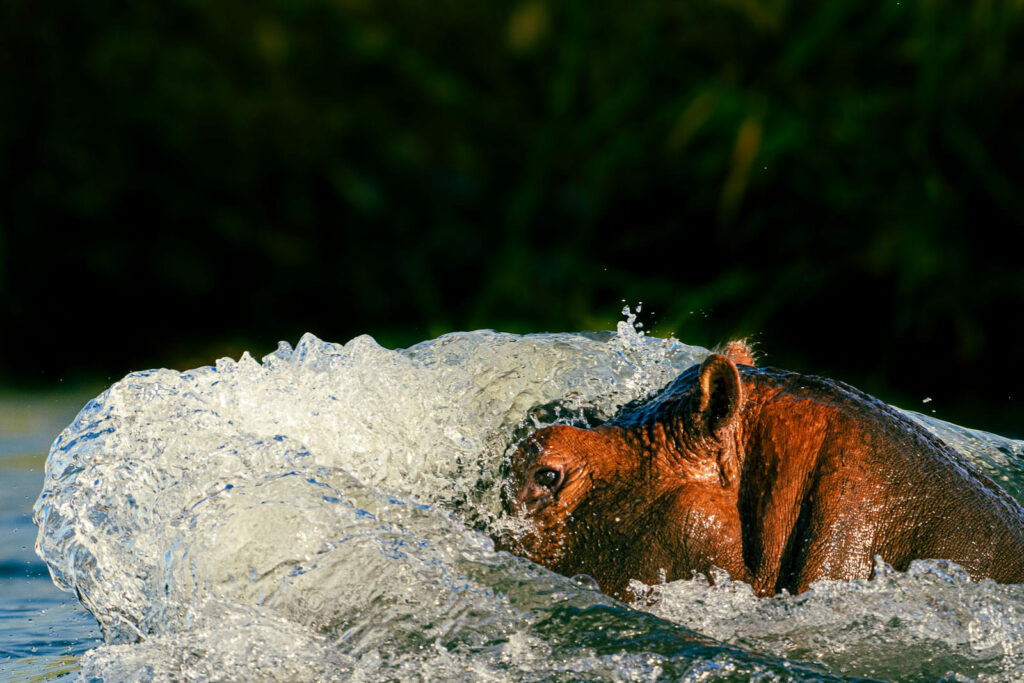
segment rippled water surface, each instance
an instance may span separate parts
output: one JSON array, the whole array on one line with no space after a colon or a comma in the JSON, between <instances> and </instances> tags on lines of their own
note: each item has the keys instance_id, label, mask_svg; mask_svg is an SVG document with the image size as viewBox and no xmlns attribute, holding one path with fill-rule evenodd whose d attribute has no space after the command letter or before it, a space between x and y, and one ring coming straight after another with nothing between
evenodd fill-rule
<instances>
[{"instance_id":1,"label":"rippled water surface","mask_svg":"<svg viewBox=\"0 0 1024 683\"><path fill-rule=\"evenodd\" d=\"M95 621L79 603L75 596L56 589L43 562L33 550L37 530L31 519L33 505L42 483L45 455L55 434L70 422L89 396L9 395L0 398L0 681L37 681L58 677L77 668L77 656L101 643L100 634Z\"/></svg>"},{"instance_id":2,"label":"rippled water surface","mask_svg":"<svg viewBox=\"0 0 1024 683\"><path fill-rule=\"evenodd\" d=\"M47 462L45 487L35 507L40 550L58 586L77 593L98 622L106 641L78 658L82 677L115 680L693 680L840 680L851 675L903 680L1017 680L1024 675L1024 593L1022 587L972 581L948 562L922 562L902 574L879 564L879 580L817 583L804 595L759 599L745 585L720 577L636 588L637 603L628 606L520 558L496 552L488 534L499 514L497 487L502 461L515 439L544 420L611 416L623 403L654 391L707 353L703 349L639 335L625 322L616 333L514 336L486 331L452 334L400 351L384 349L366 336L338 346L307 335L293 348L285 344L259 362L247 356L182 373L162 369L132 374L89 403L55 442ZM1021 497L1022 444L916 416Z\"/></svg>"}]
</instances>

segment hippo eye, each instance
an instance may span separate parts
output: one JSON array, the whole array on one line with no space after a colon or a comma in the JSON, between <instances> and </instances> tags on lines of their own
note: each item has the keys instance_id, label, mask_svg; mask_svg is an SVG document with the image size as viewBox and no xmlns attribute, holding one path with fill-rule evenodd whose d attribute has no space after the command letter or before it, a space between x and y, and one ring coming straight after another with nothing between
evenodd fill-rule
<instances>
[{"instance_id":1,"label":"hippo eye","mask_svg":"<svg viewBox=\"0 0 1024 683\"><path fill-rule=\"evenodd\" d=\"M557 485L560 479L560 473L554 469L546 468L538 469L534 474L534 479L535 483L544 488L550 489Z\"/></svg>"}]
</instances>

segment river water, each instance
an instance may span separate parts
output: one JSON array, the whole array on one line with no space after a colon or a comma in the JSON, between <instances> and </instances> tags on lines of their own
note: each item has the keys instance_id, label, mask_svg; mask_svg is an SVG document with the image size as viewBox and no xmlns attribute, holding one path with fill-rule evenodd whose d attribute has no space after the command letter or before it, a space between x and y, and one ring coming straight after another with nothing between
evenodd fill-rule
<instances>
[{"instance_id":1,"label":"river water","mask_svg":"<svg viewBox=\"0 0 1024 683\"><path fill-rule=\"evenodd\" d=\"M483 331L451 334L404 350L386 350L364 335L340 346L308 336L257 361L247 355L183 373L162 369L129 375L88 404L55 442L46 463L45 486L35 505L39 552L68 599L46 598L46 614L59 622L38 639L27 622L6 635L7 672L34 671L41 679L67 671L87 680L692 680L843 680L852 676L891 680L1017 680L1024 676L1024 587L973 581L953 564L928 560L897 573L880 562L875 581L821 582L804 594L763 599L725 576L637 588L630 606L603 596L584 580L574 581L495 549L488 533L500 518L497 487L503 462L517 438L546 422L608 418L624 403L654 391L708 353L677 341L645 337L624 321L615 333L514 335ZM911 414L1022 498L1024 444ZM25 548L13 556L11 592L25 591L25 615L39 611L26 590L43 582L39 564ZM44 661L27 648L49 647ZM96 622L85 619L74 593Z\"/></svg>"},{"instance_id":2,"label":"river water","mask_svg":"<svg viewBox=\"0 0 1024 683\"><path fill-rule=\"evenodd\" d=\"M103 642L97 624L73 594L63 593L54 586L44 563L33 550L37 532L32 520L32 508L41 488L46 453L55 435L70 422L89 396L78 394L42 395L12 395L0 396L0 557L0 681L35 681L58 677L77 668L77 656Z\"/></svg>"}]
</instances>

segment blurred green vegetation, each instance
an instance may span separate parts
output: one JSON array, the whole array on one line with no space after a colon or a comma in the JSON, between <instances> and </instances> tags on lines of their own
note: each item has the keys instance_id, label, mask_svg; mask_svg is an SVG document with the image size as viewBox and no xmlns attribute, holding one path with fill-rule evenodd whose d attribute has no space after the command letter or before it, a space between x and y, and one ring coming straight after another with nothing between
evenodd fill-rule
<instances>
[{"instance_id":1,"label":"blurred green vegetation","mask_svg":"<svg viewBox=\"0 0 1024 683\"><path fill-rule=\"evenodd\" d=\"M706 346L744 335L756 340L767 364L832 375L912 409L929 396L937 416L1024 437L1020 406L1024 374L1016 360L1024 287L1018 237L1024 224L1020 187L1024 161L1024 2L989 0L796 3L785 0L695 0L691 2L335 0L331 2L59 2L0 0L0 376L7 384L113 377L150 365L192 366L247 347L259 355L308 331L337 342L365 332L399 347L452 330L485 327L521 332L613 328L623 303L641 302L648 332Z\"/></svg>"}]
</instances>

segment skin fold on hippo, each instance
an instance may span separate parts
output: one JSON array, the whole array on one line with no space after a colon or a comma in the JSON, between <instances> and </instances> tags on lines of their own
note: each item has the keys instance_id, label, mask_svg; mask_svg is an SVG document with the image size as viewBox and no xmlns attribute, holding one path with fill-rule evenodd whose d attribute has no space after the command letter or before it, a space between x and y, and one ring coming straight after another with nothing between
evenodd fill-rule
<instances>
[{"instance_id":1,"label":"skin fold on hippo","mask_svg":"<svg viewBox=\"0 0 1024 683\"><path fill-rule=\"evenodd\" d=\"M976 579L988 577L1002 583L1024 582L1024 508L950 447L891 407L841 382L770 368L755 368L748 347L735 341L667 385L650 400L626 405L613 420L592 430L560 425L541 429L521 443L511 460L502 501L520 531L499 534L496 545L565 575L590 574L605 593L624 600L630 578L649 584L706 574L715 566L751 585L759 596L803 592L816 580L870 578L876 554L901 571L914 559L954 560Z\"/></svg>"}]
</instances>

